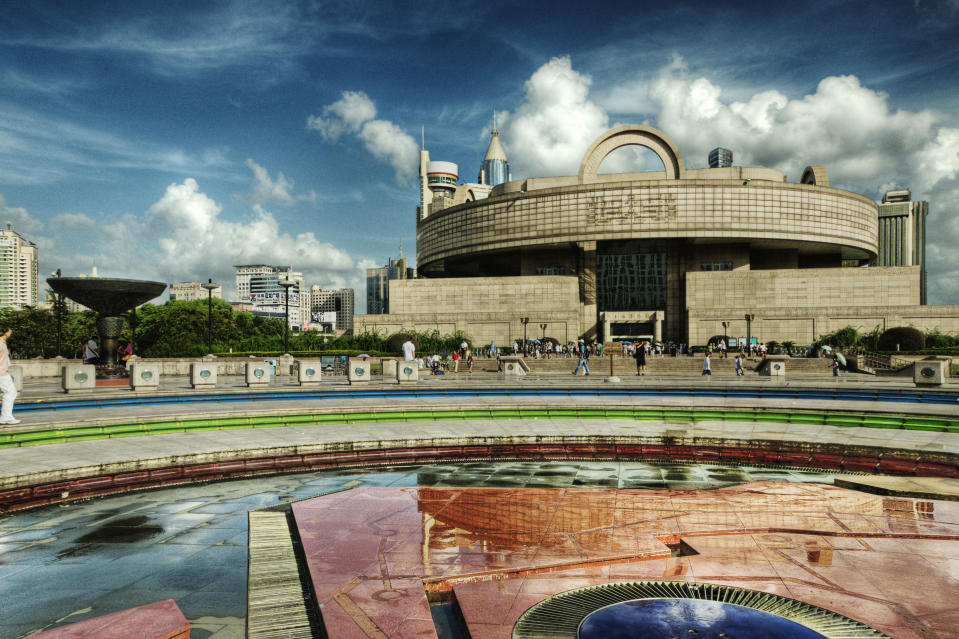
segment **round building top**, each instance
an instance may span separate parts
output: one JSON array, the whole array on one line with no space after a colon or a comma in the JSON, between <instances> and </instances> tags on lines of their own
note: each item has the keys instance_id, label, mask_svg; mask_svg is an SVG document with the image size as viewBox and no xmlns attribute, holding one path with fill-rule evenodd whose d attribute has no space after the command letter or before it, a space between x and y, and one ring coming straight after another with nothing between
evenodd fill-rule
<instances>
[{"instance_id":1,"label":"round building top","mask_svg":"<svg viewBox=\"0 0 959 639\"><path fill-rule=\"evenodd\" d=\"M428 174L435 174L439 173L451 175L454 177L458 177L458 165L452 162L440 161L430 161L427 170Z\"/></svg>"}]
</instances>

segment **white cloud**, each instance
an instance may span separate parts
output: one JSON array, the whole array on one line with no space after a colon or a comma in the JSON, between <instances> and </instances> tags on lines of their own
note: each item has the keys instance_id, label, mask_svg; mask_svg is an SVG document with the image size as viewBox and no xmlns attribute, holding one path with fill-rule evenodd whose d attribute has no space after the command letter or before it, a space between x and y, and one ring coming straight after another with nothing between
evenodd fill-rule
<instances>
[{"instance_id":1,"label":"white cloud","mask_svg":"<svg viewBox=\"0 0 959 639\"><path fill-rule=\"evenodd\" d=\"M344 91L340 100L324 107L323 112L324 117L312 116L308 118L307 128L319 131L325 140L330 142L338 140L341 136L347 133L354 134L359 132L364 123L374 119L377 113L375 105L365 93L361 92Z\"/></svg>"},{"instance_id":2,"label":"white cloud","mask_svg":"<svg viewBox=\"0 0 959 639\"><path fill-rule=\"evenodd\" d=\"M317 194L311 190L307 195L294 195L292 191L294 184L292 180L288 180L282 172L278 172L275 180L270 177L268 170L255 162L252 158L248 158L244 164L253 171L254 183L252 191L244 198L253 203L265 204L271 202L277 202L282 204L291 205L299 201L307 201L315 204L317 200Z\"/></svg>"},{"instance_id":3,"label":"white cloud","mask_svg":"<svg viewBox=\"0 0 959 639\"><path fill-rule=\"evenodd\" d=\"M50 222L55 225L60 226L80 228L91 228L95 226L94 220L85 214L67 213L63 213L51 218Z\"/></svg>"},{"instance_id":4,"label":"white cloud","mask_svg":"<svg viewBox=\"0 0 959 639\"><path fill-rule=\"evenodd\" d=\"M233 222L221 218L222 207L200 190L196 181L190 177L181 184L171 184L162 197L147 210L144 225L156 243L154 247L146 247L155 261L155 270L169 281L195 280L212 274L225 282L233 282L233 265L254 263L271 264L289 264L303 273L308 282L326 285L327 281L342 281L356 278L354 261L347 253L319 240L310 232L300 233L294 236L281 231L274 216L259 204L253 205L251 218L243 222Z\"/></svg>"},{"instance_id":5,"label":"white cloud","mask_svg":"<svg viewBox=\"0 0 959 639\"><path fill-rule=\"evenodd\" d=\"M406 133L397 125L389 121L374 119L377 113L375 105L365 93L344 91L340 100L323 108L323 116L308 116L307 129L318 131L327 142L335 142L345 135L354 135L363 142L365 149L377 159L390 165L394 168L398 182L405 182L416 174L418 146L414 138Z\"/></svg>"},{"instance_id":6,"label":"white cloud","mask_svg":"<svg viewBox=\"0 0 959 639\"><path fill-rule=\"evenodd\" d=\"M585 149L603 132L609 128L606 111L589 99L590 77L574 71L569 56L552 59L537 70L525 84L525 101L513 114L496 112L504 121L500 126L514 175L540 176L576 174Z\"/></svg>"}]
</instances>

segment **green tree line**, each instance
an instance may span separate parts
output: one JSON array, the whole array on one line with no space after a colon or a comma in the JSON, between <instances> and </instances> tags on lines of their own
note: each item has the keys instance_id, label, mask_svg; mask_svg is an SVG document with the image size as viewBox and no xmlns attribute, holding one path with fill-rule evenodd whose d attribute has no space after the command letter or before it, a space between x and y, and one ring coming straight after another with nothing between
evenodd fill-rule
<instances>
[{"instance_id":1,"label":"green tree line","mask_svg":"<svg viewBox=\"0 0 959 639\"><path fill-rule=\"evenodd\" d=\"M126 316L120 339L134 342L136 354L145 357L198 357L207 354L208 300L188 301L172 300L162 305L145 304ZM212 304L212 345L214 354L261 352L284 352L284 320L255 316L251 312L235 311L226 300L213 299ZM28 307L22 310L0 309L0 323L9 326L12 330L9 346L14 359L57 356L57 310ZM385 353L398 352L400 345L390 342L387 334L370 332L354 335L335 336L314 331L290 331L290 352L316 352L320 351ZM96 313L92 311L69 312L61 306L62 323L61 350L64 357L79 358L84 343L91 338L97 339ZM452 351L464 340L472 345L472 340L466 334L441 335L436 331L414 332L403 335L412 337L421 353Z\"/></svg>"}]
</instances>

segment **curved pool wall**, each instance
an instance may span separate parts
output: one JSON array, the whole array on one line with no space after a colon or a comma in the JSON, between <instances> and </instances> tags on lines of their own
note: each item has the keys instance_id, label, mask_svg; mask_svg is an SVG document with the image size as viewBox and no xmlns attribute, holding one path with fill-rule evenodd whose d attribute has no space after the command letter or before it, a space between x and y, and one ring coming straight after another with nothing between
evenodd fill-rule
<instances>
[{"instance_id":1,"label":"curved pool wall","mask_svg":"<svg viewBox=\"0 0 959 639\"><path fill-rule=\"evenodd\" d=\"M53 444L83 445L84 440L102 440L104 449L116 445L116 453L93 463L67 460L54 469L0 478L0 512L130 490L247 476L382 464L509 459L594 459L698 461L942 477L959 477L959 454L925 444L924 433L947 435L959 432L959 415L953 407L959 397L955 392L886 389L748 388L603 388L354 389L329 391L107 397L25 403L22 409L46 417L48 423L5 430L0 435L0 449ZM150 454L150 445L126 454L120 443L143 436L177 433L182 447ZM125 407L174 404L197 410L186 414L125 418L116 416ZM235 403L280 399L273 410L240 410ZM114 417L101 417L98 409L113 413ZM209 431L222 434L211 443Z\"/></svg>"}]
</instances>

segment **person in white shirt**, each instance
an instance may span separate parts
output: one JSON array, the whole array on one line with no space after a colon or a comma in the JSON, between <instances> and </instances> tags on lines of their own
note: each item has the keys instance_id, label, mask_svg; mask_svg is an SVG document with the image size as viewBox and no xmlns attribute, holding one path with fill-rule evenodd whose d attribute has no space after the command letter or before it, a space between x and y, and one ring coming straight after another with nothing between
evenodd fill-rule
<instances>
[{"instance_id":1,"label":"person in white shirt","mask_svg":"<svg viewBox=\"0 0 959 639\"><path fill-rule=\"evenodd\" d=\"M2 409L0 409L0 424L7 425L20 424L20 420L14 418L12 411L17 394L16 386L9 372L10 362L9 351L7 345L7 341L11 334L11 329L6 326L0 326L0 392L2 392Z\"/></svg>"},{"instance_id":2,"label":"person in white shirt","mask_svg":"<svg viewBox=\"0 0 959 639\"><path fill-rule=\"evenodd\" d=\"M415 344L410 340L408 340L402 344L402 348L404 356L404 361L413 361L415 358Z\"/></svg>"}]
</instances>

